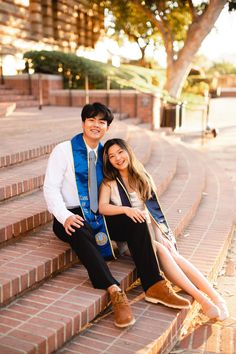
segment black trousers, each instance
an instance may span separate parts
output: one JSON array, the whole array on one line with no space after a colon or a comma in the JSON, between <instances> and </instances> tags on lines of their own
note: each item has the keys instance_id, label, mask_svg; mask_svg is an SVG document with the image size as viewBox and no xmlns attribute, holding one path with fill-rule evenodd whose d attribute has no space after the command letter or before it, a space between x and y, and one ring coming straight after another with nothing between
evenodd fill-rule
<instances>
[{"instance_id":1,"label":"black trousers","mask_svg":"<svg viewBox=\"0 0 236 354\"><path fill-rule=\"evenodd\" d=\"M130 218L123 214L121 215L106 217L107 225L111 239L115 241L127 241L128 246L136 266L144 291L154 284L158 281L163 279L160 273L159 267L154 253L148 228L146 223L135 223ZM53 226L53 230L56 236L63 241L69 243L71 247L77 255L82 263L87 269L91 282L95 288L105 289L114 284L120 284L112 275L105 260L101 255L95 240L93 231L89 224L85 221L83 227L76 229L72 236L68 235L65 231L64 226L54 218ZM82 212L80 208L70 210L74 213L82 216Z\"/></svg>"}]
</instances>

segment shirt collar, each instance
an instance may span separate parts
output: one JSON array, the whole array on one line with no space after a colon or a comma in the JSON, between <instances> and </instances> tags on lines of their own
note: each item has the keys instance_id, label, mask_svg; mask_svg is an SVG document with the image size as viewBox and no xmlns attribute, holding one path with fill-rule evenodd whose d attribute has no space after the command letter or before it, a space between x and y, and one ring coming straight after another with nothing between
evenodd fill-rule
<instances>
[{"instance_id":1,"label":"shirt collar","mask_svg":"<svg viewBox=\"0 0 236 354\"><path fill-rule=\"evenodd\" d=\"M89 146L86 144L86 141L85 143L88 153L88 155L90 151L94 151L96 156L96 160L97 159L98 153L98 144L97 147L93 149Z\"/></svg>"}]
</instances>

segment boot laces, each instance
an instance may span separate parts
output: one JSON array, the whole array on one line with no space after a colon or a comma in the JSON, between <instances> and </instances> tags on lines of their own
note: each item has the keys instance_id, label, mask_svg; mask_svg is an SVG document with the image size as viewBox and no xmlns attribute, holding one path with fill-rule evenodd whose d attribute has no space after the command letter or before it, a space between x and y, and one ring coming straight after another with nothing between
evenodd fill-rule
<instances>
[{"instance_id":1,"label":"boot laces","mask_svg":"<svg viewBox=\"0 0 236 354\"><path fill-rule=\"evenodd\" d=\"M126 304L128 303L127 300L126 296L124 292L117 291L115 294L115 295L112 300L113 306L115 306L121 304Z\"/></svg>"},{"instance_id":2,"label":"boot laces","mask_svg":"<svg viewBox=\"0 0 236 354\"><path fill-rule=\"evenodd\" d=\"M175 293L170 283L167 281L166 284L165 284L168 290L168 293L171 294L175 294Z\"/></svg>"}]
</instances>

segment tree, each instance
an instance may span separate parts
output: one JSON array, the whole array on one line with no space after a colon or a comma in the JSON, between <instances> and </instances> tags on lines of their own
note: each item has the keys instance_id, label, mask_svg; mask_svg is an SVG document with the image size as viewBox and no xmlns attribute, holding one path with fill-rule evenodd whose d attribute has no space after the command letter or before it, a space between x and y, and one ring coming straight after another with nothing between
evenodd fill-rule
<instances>
[{"instance_id":1,"label":"tree","mask_svg":"<svg viewBox=\"0 0 236 354\"><path fill-rule=\"evenodd\" d=\"M165 88L172 97L178 98L185 80L191 68L191 64L194 56L200 47L202 42L211 30L224 7L228 1L230 12L236 8L236 0L209 0L202 1L195 6L194 0L174 0L176 1L164 0L157 1L149 0L105 0L98 1L99 5L109 9L112 13L115 19L115 30L119 32L122 29L130 38L134 37L132 32L136 27L140 30L136 31L137 39L145 35L148 39L148 30L151 36L158 33L161 37L166 51L167 63L166 81Z\"/></svg>"}]
</instances>

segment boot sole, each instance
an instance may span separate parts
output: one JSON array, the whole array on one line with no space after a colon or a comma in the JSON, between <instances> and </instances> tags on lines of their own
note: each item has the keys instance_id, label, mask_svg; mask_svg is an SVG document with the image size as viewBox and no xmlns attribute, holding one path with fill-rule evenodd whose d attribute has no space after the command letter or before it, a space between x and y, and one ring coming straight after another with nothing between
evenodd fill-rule
<instances>
[{"instance_id":1,"label":"boot sole","mask_svg":"<svg viewBox=\"0 0 236 354\"><path fill-rule=\"evenodd\" d=\"M148 302L155 304L159 303L171 308L180 309L188 309L192 306L190 304L188 305L181 305L183 306L179 305L179 306L164 302L165 301L158 300L154 298L152 298L145 296L145 300Z\"/></svg>"},{"instance_id":2,"label":"boot sole","mask_svg":"<svg viewBox=\"0 0 236 354\"><path fill-rule=\"evenodd\" d=\"M126 324L119 324L115 322L114 323L116 327L123 328L133 325L136 321L134 318L133 320Z\"/></svg>"}]
</instances>

